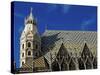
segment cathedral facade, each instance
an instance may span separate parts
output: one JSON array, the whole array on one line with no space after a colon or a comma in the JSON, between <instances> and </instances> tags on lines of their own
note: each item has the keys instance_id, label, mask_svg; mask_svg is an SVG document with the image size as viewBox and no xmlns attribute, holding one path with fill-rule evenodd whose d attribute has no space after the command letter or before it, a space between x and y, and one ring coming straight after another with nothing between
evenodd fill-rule
<instances>
[{"instance_id":1,"label":"cathedral facade","mask_svg":"<svg viewBox=\"0 0 100 75\"><path fill-rule=\"evenodd\" d=\"M20 67L22 67L22 69L25 65L32 66L33 66L33 60L37 58L37 56L38 58L41 52L41 39L37 30L36 23L36 22L32 14L32 10L31 8L30 15L26 18L25 19L25 27L21 35L20 42Z\"/></svg>"},{"instance_id":2,"label":"cathedral facade","mask_svg":"<svg viewBox=\"0 0 100 75\"><path fill-rule=\"evenodd\" d=\"M19 68L18 72L43 72L58 71L75 70L93 69L96 69L97 67L97 32L93 31L74 31L56 30L45 30L45 31L42 35L42 36L39 35L37 27L37 23L33 15L32 14L32 8L29 15L27 18L25 18L24 26L25 24L24 30L22 32L20 39L20 70Z\"/></svg>"}]
</instances>

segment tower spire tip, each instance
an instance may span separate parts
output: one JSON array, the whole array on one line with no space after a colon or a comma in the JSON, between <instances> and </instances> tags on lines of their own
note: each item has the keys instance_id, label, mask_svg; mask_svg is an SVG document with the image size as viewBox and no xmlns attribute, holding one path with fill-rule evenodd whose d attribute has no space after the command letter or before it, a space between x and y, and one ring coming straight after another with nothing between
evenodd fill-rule
<instances>
[{"instance_id":1,"label":"tower spire tip","mask_svg":"<svg viewBox=\"0 0 100 75\"><path fill-rule=\"evenodd\" d=\"M31 6L31 14L33 9Z\"/></svg>"}]
</instances>

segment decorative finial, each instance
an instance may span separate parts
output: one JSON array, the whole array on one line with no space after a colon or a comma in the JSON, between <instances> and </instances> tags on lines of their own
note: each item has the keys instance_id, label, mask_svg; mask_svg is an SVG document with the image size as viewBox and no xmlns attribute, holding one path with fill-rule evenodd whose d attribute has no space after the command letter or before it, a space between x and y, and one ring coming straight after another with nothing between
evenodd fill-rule
<instances>
[{"instance_id":1,"label":"decorative finial","mask_svg":"<svg viewBox=\"0 0 100 75\"><path fill-rule=\"evenodd\" d=\"M85 45L86 41L85 32L83 30L83 35L84 43Z\"/></svg>"},{"instance_id":2,"label":"decorative finial","mask_svg":"<svg viewBox=\"0 0 100 75\"><path fill-rule=\"evenodd\" d=\"M29 18L32 19L33 19L32 11L32 7L31 6Z\"/></svg>"},{"instance_id":3,"label":"decorative finial","mask_svg":"<svg viewBox=\"0 0 100 75\"><path fill-rule=\"evenodd\" d=\"M31 6L31 14L33 9Z\"/></svg>"},{"instance_id":4,"label":"decorative finial","mask_svg":"<svg viewBox=\"0 0 100 75\"><path fill-rule=\"evenodd\" d=\"M47 30L47 25L45 25L45 30Z\"/></svg>"}]
</instances>

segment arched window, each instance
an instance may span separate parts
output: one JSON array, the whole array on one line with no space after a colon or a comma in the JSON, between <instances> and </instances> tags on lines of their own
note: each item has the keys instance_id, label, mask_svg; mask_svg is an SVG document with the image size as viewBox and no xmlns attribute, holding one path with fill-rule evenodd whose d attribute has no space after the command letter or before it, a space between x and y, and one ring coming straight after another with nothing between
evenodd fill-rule
<instances>
[{"instance_id":1,"label":"arched window","mask_svg":"<svg viewBox=\"0 0 100 75\"><path fill-rule=\"evenodd\" d=\"M22 57L24 57L24 53L22 53Z\"/></svg>"},{"instance_id":2,"label":"arched window","mask_svg":"<svg viewBox=\"0 0 100 75\"><path fill-rule=\"evenodd\" d=\"M31 51L28 51L28 56L30 56L31 55Z\"/></svg>"},{"instance_id":3,"label":"arched window","mask_svg":"<svg viewBox=\"0 0 100 75\"><path fill-rule=\"evenodd\" d=\"M24 62L22 62L22 67L24 64Z\"/></svg>"},{"instance_id":4,"label":"arched window","mask_svg":"<svg viewBox=\"0 0 100 75\"><path fill-rule=\"evenodd\" d=\"M97 67L97 58L94 58L93 64L93 68L96 69Z\"/></svg>"},{"instance_id":5,"label":"arched window","mask_svg":"<svg viewBox=\"0 0 100 75\"><path fill-rule=\"evenodd\" d=\"M85 66L83 61L81 57L79 60L78 58L79 69L81 70L85 69Z\"/></svg>"},{"instance_id":6,"label":"arched window","mask_svg":"<svg viewBox=\"0 0 100 75\"><path fill-rule=\"evenodd\" d=\"M38 49L38 45L36 43L36 49Z\"/></svg>"},{"instance_id":7,"label":"arched window","mask_svg":"<svg viewBox=\"0 0 100 75\"><path fill-rule=\"evenodd\" d=\"M59 65L57 61L54 61L52 64L52 71L60 71Z\"/></svg>"},{"instance_id":8,"label":"arched window","mask_svg":"<svg viewBox=\"0 0 100 75\"><path fill-rule=\"evenodd\" d=\"M86 63L85 66L86 64L86 69L92 69L92 65L90 60L88 59L87 59Z\"/></svg>"},{"instance_id":9,"label":"arched window","mask_svg":"<svg viewBox=\"0 0 100 75\"><path fill-rule=\"evenodd\" d=\"M31 43L29 41L28 43L28 47L31 47Z\"/></svg>"},{"instance_id":10,"label":"arched window","mask_svg":"<svg viewBox=\"0 0 100 75\"><path fill-rule=\"evenodd\" d=\"M67 64L63 61L61 65L61 70L63 71L68 70L68 68Z\"/></svg>"},{"instance_id":11,"label":"arched window","mask_svg":"<svg viewBox=\"0 0 100 75\"><path fill-rule=\"evenodd\" d=\"M73 60L72 58L69 64L69 70L75 70L76 68L75 64Z\"/></svg>"},{"instance_id":12,"label":"arched window","mask_svg":"<svg viewBox=\"0 0 100 75\"><path fill-rule=\"evenodd\" d=\"M36 53L35 55L37 58L38 54L38 53Z\"/></svg>"},{"instance_id":13,"label":"arched window","mask_svg":"<svg viewBox=\"0 0 100 75\"><path fill-rule=\"evenodd\" d=\"M22 44L22 49L24 49L24 44Z\"/></svg>"}]
</instances>

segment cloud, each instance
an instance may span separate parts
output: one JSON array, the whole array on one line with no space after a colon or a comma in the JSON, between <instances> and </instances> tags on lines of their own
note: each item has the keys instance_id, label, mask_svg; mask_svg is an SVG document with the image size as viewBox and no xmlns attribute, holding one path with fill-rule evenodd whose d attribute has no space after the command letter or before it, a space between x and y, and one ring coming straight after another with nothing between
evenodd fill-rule
<instances>
[{"instance_id":1,"label":"cloud","mask_svg":"<svg viewBox=\"0 0 100 75\"><path fill-rule=\"evenodd\" d=\"M52 11L56 10L57 6L57 4L49 4L47 8L48 10L48 12L52 12Z\"/></svg>"},{"instance_id":2,"label":"cloud","mask_svg":"<svg viewBox=\"0 0 100 75\"><path fill-rule=\"evenodd\" d=\"M86 30L93 22L94 24L95 18L91 18L91 19L83 21L81 25L81 29L84 30Z\"/></svg>"},{"instance_id":3,"label":"cloud","mask_svg":"<svg viewBox=\"0 0 100 75\"><path fill-rule=\"evenodd\" d=\"M18 13L14 13L14 16L21 18L25 18L24 17L23 15Z\"/></svg>"},{"instance_id":4,"label":"cloud","mask_svg":"<svg viewBox=\"0 0 100 75\"><path fill-rule=\"evenodd\" d=\"M47 8L47 11L50 12L57 11L55 10L60 9L62 13L66 14L67 13L68 13L70 8L72 7L69 5L61 4L63 5L55 4L49 4Z\"/></svg>"},{"instance_id":5,"label":"cloud","mask_svg":"<svg viewBox=\"0 0 100 75\"><path fill-rule=\"evenodd\" d=\"M70 11L68 10L72 7L69 5L62 5L62 11L65 15L66 14Z\"/></svg>"}]
</instances>

